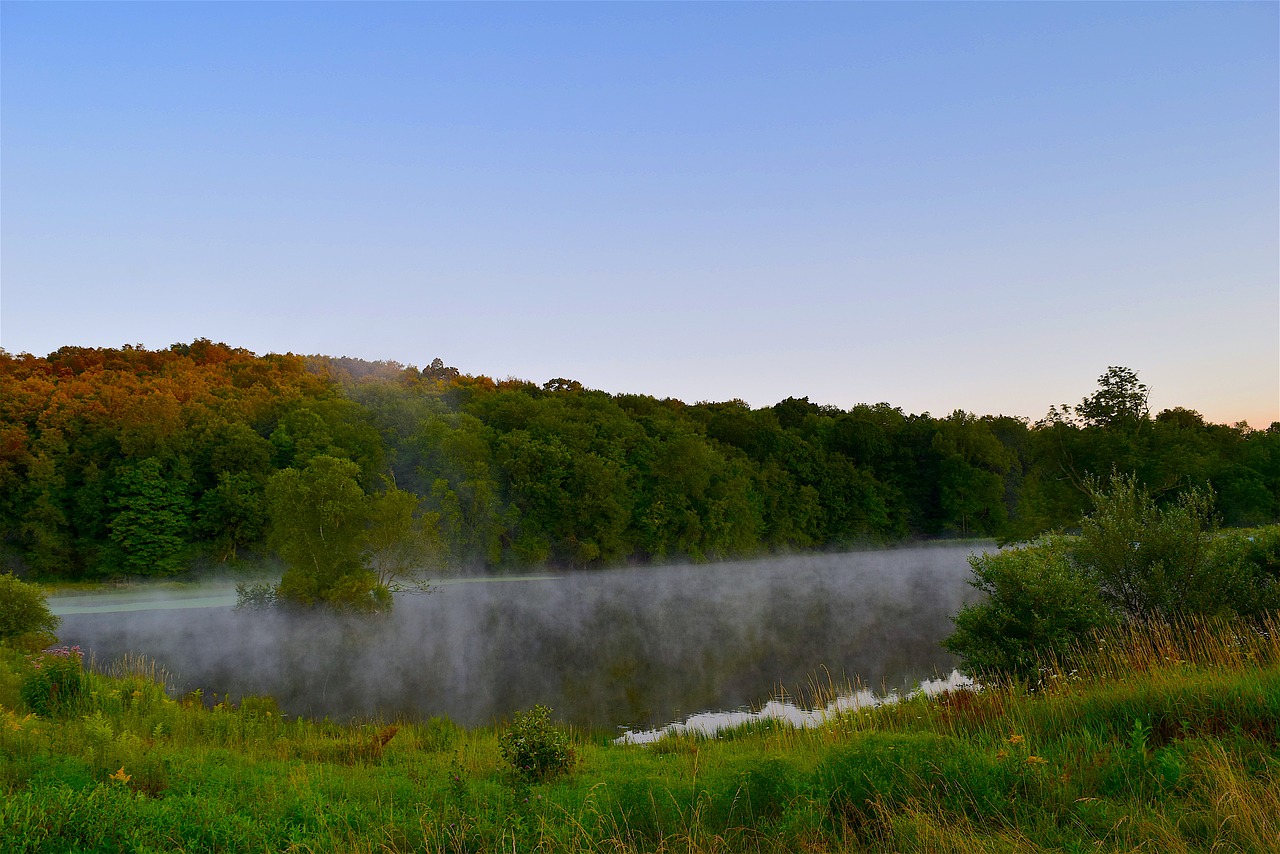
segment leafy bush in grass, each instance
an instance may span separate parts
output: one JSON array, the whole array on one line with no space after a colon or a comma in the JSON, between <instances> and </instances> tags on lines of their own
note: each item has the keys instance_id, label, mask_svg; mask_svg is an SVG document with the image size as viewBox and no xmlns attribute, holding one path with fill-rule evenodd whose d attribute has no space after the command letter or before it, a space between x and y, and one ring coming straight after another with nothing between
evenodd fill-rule
<instances>
[{"instance_id":1,"label":"leafy bush in grass","mask_svg":"<svg viewBox=\"0 0 1280 854\"><path fill-rule=\"evenodd\" d=\"M1075 563L1094 581L1103 600L1114 610L1128 619L1237 612L1244 603L1224 600L1222 579L1210 560L1210 541L1216 529L1212 492L1193 489L1183 492L1172 505L1160 507L1133 475L1113 475L1106 484L1093 480L1087 486L1095 510L1083 520L1081 537L1074 550Z\"/></svg>"},{"instance_id":2,"label":"leafy bush in grass","mask_svg":"<svg viewBox=\"0 0 1280 854\"><path fill-rule=\"evenodd\" d=\"M555 728L550 721L550 709L544 706L537 705L525 712L516 713L511 724L500 737L499 743L502 757L521 776L531 780L540 780L570 771L576 757L566 734Z\"/></svg>"},{"instance_id":3,"label":"leafy bush in grass","mask_svg":"<svg viewBox=\"0 0 1280 854\"><path fill-rule=\"evenodd\" d=\"M1240 615L1252 617L1280 610L1280 524L1260 528L1222 532L1215 537L1210 545L1210 560L1221 599Z\"/></svg>"},{"instance_id":4,"label":"leafy bush in grass","mask_svg":"<svg viewBox=\"0 0 1280 854\"><path fill-rule=\"evenodd\" d=\"M1039 543L994 554L971 556L972 585L987 594L985 600L965 607L954 619L956 630L942 645L962 658L964 670L979 677L1014 677L1036 685L1042 660L1051 656L1061 660L1076 644L1096 630L1116 623L1195 616L1259 616L1280 609L1280 525L1246 532L1218 533L1210 491L1188 490L1168 506L1159 506L1133 476L1114 475L1105 486L1099 480L1088 483L1095 510L1083 520L1080 538L1053 537Z\"/></svg>"},{"instance_id":5,"label":"leafy bush in grass","mask_svg":"<svg viewBox=\"0 0 1280 854\"><path fill-rule=\"evenodd\" d=\"M54 642L48 636L60 624L60 619L50 611L42 591L37 585L26 583L8 573L0 576L0 640L5 642L20 641L25 637L36 635L45 644Z\"/></svg>"},{"instance_id":6,"label":"leafy bush in grass","mask_svg":"<svg viewBox=\"0 0 1280 854\"><path fill-rule=\"evenodd\" d=\"M1065 652L1082 637L1114 620L1093 581L1078 569L1072 559L1070 543L1059 537L1040 544L996 553L972 555L969 559L973 574L970 584L987 594L986 600L964 607L954 619L956 631L942 643L945 648L963 658L965 671L978 676L1012 676L1033 684L1038 681L1041 656Z\"/></svg>"}]
</instances>

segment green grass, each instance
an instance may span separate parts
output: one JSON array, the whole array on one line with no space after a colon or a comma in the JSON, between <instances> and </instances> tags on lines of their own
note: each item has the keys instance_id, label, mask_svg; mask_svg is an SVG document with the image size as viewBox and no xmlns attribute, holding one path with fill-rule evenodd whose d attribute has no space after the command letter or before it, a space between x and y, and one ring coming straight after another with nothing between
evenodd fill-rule
<instances>
[{"instance_id":1,"label":"green grass","mask_svg":"<svg viewBox=\"0 0 1280 854\"><path fill-rule=\"evenodd\" d=\"M447 721L374 721L348 725L283 718L269 698L207 708L198 698L174 699L164 692L165 675L144 659L132 658L91 674L75 707L49 718L35 716L21 700L21 684L31 673L28 655L8 649L0 653L0 846L15 851L581 852L880 851L1280 851L1280 619L1255 625L1222 622L1142 627L1092 641L1064 662L1049 662L1049 689L1031 694L1015 685L957 692L847 714L816 730L755 724L714 737L683 735L645 746L611 744L597 733L568 730L577 762L567 774L530 782L503 763L497 729L462 730Z\"/></svg>"}]
</instances>

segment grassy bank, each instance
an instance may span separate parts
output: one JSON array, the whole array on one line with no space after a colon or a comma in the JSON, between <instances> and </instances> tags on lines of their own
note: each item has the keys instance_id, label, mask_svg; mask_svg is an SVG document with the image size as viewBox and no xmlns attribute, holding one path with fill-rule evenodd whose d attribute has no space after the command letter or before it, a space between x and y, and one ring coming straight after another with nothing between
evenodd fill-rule
<instances>
[{"instance_id":1,"label":"grassy bank","mask_svg":"<svg viewBox=\"0 0 1280 854\"><path fill-rule=\"evenodd\" d=\"M1258 626L1224 622L1138 628L1111 634L1055 669L1047 690L1030 694L1014 686L921 699L849 714L811 731L765 722L715 737L672 736L652 746L617 745L591 733L569 732L577 760L569 773L538 782L520 778L502 761L498 730L463 731L444 720L343 725L282 718L269 699L247 699L235 708L166 696L162 678L146 660L117 661L108 674L88 673L82 693L48 690L75 656L30 656L4 649L0 673L0 845L14 851L1037 851L1280 851L1280 618Z\"/></svg>"}]
</instances>

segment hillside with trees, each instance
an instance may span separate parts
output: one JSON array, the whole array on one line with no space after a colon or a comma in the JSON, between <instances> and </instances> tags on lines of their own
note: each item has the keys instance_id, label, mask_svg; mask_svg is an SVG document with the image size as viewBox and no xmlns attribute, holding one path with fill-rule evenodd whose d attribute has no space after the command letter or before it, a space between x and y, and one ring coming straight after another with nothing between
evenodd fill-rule
<instances>
[{"instance_id":1,"label":"hillside with trees","mask_svg":"<svg viewBox=\"0 0 1280 854\"><path fill-rule=\"evenodd\" d=\"M1148 412L1146 387L1129 368L1111 367L1081 404L1055 407L1039 423L1002 415L907 413L885 402L843 410L794 397L757 410L740 401L699 403L596 391L564 377L542 383L468 375L438 359L425 368L326 356L264 355L202 339L163 350L64 348L44 357L0 353L0 530L4 567L35 578L68 579L174 575L202 562L233 562L279 554L289 568L285 585L299 601L372 602L424 565L500 569L547 565L578 568L673 560L710 560L751 554L941 537L1025 538L1045 531L1078 527L1089 506L1089 478L1127 472L1162 505L1191 488L1207 491L1224 526L1264 525L1280 519L1280 422L1265 430L1210 424L1189 408Z\"/></svg>"}]
</instances>

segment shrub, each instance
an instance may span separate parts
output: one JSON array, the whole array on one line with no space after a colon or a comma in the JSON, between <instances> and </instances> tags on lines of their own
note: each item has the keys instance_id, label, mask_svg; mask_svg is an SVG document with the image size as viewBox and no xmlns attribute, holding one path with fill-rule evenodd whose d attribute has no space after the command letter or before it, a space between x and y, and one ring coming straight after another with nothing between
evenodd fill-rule
<instances>
[{"instance_id":1,"label":"shrub","mask_svg":"<svg viewBox=\"0 0 1280 854\"><path fill-rule=\"evenodd\" d=\"M1192 616L1258 616L1280 608L1280 526L1243 533L1218 534L1212 508L1212 492L1191 489L1169 506L1159 507L1133 476L1114 475L1105 487L1095 480L1088 484L1095 510L1083 520L1081 537L1074 541L1058 537L1036 545L969 558L974 576L970 583L988 595L985 601L965 607L954 619L956 630L942 645L962 658L964 670L975 676L1013 676L1035 684L1041 658L1056 657L1061 661L1074 644L1092 631L1122 621L1138 621Z\"/></svg>"},{"instance_id":2,"label":"shrub","mask_svg":"<svg viewBox=\"0 0 1280 854\"><path fill-rule=\"evenodd\" d=\"M1129 618L1168 617L1185 613L1210 614L1233 611L1231 604L1223 602L1221 585L1209 559L1209 544L1216 527L1212 492L1191 489L1181 494L1173 505L1160 508L1133 475L1113 475L1105 486L1094 479L1087 484L1095 510L1083 520L1081 539L1075 550L1075 559L1095 580L1101 597L1107 604Z\"/></svg>"},{"instance_id":3,"label":"shrub","mask_svg":"<svg viewBox=\"0 0 1280 854\"><path fill-rule=\"evenodd\" d=\"M41 716L50 717L74 710L84 690L85 679L82 667L82 656L79 647L48 649L32 661L32 671L24 679L20 689L21 697L30 710Z\"/></svg>"},{"instance_id":4,"label":"shrub","mask_svg":"<svg viewBox=\"0 0 1280 854\"><path fill-rule=\"evenodd\" d=\"M22 581L10 574L0 575L0 640L6 641L35 633L50 633L59 625L60 619L51 612L39 587Z\"/></svg>"},{"instance_id":5,"label":"shrub","mask_svg":"<svg viewBox=\"0 0 1280 854\"><path fill-rule=\"evenodd\" d=\"M1254 617L1280 610L1280 524L1261 528L1220 533L1210 545L1209 557L1222 601L1239 615Z\"/></svg>"},{"instance_id":6,"label":"shrub","mask_svg":"<svg viewBox=\"0 0 1280 854\"><path fill-rule=\"evenodd\" d=\"M502 758L513 767L517 774L531 780L540 780L570 771L576 757L567 736L550 723L550 709L539 704L526 712L516 713L511 724L499 739Z\"/></svg>"},{"instance_id":7,"label":"shrub","mask_svg":"<svg viewBox=\"0 0 1280 854\"><path fill-rule=\"evenodd\" d=\"M974 575L969 583L988 595L985 601L965 606L954 618L956 631L942 643L945 648L962 658L962 668L972 676L1011 676L1034 684L1038 681L1041 656L1065 653L1084 635L1113 621L1092 580L1074 565L1067 540L1055 537L1039 544L990 554L974 554L968 559Z\"/></svg>"}]
</instances>

